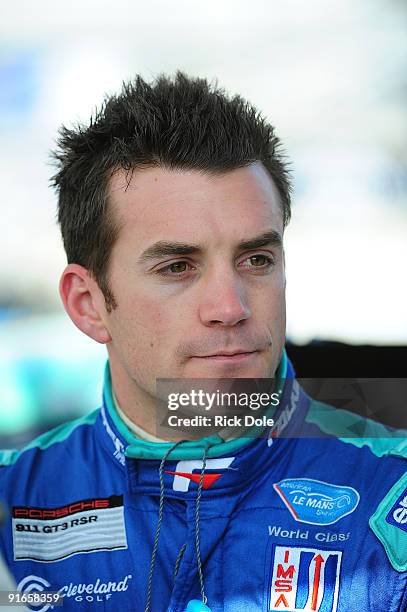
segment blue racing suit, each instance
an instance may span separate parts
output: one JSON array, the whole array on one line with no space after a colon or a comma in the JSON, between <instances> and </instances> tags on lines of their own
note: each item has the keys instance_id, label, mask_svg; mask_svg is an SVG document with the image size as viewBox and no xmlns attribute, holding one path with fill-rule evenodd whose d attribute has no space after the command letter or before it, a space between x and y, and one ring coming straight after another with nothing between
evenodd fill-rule
<instances>
[{"instance_id":1,"label":"blue racing suit","mask_svg":"<svg viewBox=\"0 0 407 612\"><path fill-rule=\"evenodd\" d=\"M114 610L143 612L147 607L154 612L184 612L190 600L204 598L212 612L282 611L357 612L393 612L407 610L407 508L406 439L373 437L364 440L345 436L352 414L312 401L300 387L289 364L281 400L274 416L274 435L267 432L261 438L224 442L215 436L208 438L204 470L204 447L196 442L180 443L162 463L161 459L172 445L138 441L120 419L113 404L108 367L102 407L89 415L45 434L21 451L3 452L0 461L0 499L8 509L9 517L0 534L0 551L21 592L58 591L63 595L63 610ZM48 611L50 603L32 609Z\"/></svg>"}]
</instances>

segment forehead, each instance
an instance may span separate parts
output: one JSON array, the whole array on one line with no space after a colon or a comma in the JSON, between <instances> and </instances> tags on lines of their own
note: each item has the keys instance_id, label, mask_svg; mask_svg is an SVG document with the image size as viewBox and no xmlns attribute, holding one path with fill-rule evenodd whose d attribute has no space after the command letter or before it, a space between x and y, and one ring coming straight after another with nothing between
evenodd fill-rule
<instances>
[{"instance_id":1,"label":"forehead","mask_svg":"<svg viewBox=\"0 0 407 612\"><path fill-rule=\"evenodd\" d=\"M192 239L196 242L232 240L241 240L271 229L283 234L283 217L280 196L270 176L261 163L254 163L249 166L219 174L208 174L193 170L171 170L159 167L152 167L134 171L131 176L120 170L111 177L109 184L109 204L120 228L119 241L131 241L134 247L143 248L153 240L181 240Z\"/></svg>"}]
</instances>

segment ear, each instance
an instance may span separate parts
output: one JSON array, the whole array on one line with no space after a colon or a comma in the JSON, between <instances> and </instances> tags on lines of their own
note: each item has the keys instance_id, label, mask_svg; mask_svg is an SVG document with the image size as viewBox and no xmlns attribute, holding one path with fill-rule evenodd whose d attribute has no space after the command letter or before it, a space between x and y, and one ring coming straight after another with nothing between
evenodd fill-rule
<instances>
[{"instance_id":1,"label":"ear","mask_svg":"<svg viewBox=\"0 0 407 612\"><path fill-rule=\"evenodd\" d=\"M85 268L77 264L69 264L65 269L62 275L59 287L60 295L66 311L73 322L81 331L99 343L105 344L111 341L111 337L105 323L107 316L103 295L98 285Z\"/></svg>"}]
</instances>

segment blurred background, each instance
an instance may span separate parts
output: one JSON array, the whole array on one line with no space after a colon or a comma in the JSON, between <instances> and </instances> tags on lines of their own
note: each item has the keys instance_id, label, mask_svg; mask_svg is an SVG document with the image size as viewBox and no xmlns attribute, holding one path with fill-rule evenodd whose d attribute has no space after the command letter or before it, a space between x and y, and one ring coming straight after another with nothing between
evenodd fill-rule
<instances>
[{"instance_id":1,"label":"blurred background","mask_svg":"<svg viewBox=\"0 0 407 612\"><path fill-rule=\"evenodd\" d=\"M56 287L66 260L56 223L56 197L47 184L53 171L48 157L60 125L87 120L106 94L119 90L121 83L139 73L146 79L181 69L192 75L216 79L231 93L240 93L258 107L277 128L292 164L295 181L293 218L286 232L287 292L289 349L299 376L405 376L407 333L407 140L407 4L402 0L252 0L209 0L199 4L188 1L72 0L63 6L49 0L23 1L2 4L0 24L0 164L2 237L0 247L0 447L19 446L42 430L99 406L106 350L78 332L63 312Z\"/></svg>"}]
</instances>

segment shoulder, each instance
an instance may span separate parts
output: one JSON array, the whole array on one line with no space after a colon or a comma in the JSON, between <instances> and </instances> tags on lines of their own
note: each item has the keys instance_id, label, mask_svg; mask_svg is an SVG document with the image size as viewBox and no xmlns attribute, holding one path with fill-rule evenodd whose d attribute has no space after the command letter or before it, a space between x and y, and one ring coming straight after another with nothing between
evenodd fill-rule
<instances>
[{"instance_id":1,"label":"shoulder","mask_svg":"<svg viewBox=\"0 0 407 612\"><path fill-rule=\"evenodd\" d=\"M407 572L407 462L407 431L400 429L393 429L367 418L362 417L346 410L338 409L317 401L311 401L307 421L320 429L322 433L336 437L339 442L345 444L346 451L352 454L352 463L359 473L369 476L364 486L373 493L371 512L368 522L371 529L384 548L391 566L398 572Z\"/></svg>"},{"instance_id":2,"label":"shoulder","mask_svg":"<svg viewBox=\"0 0 407 612\"><path fill-rule=\"evenodd\" d=\"M32 461L34 456L37 460L39 455L45 454L47 455L63 452L64 448L71 445L75 445L78 441L89 433L89 428L94 425L101 409L97 409L84 416L61 425L43 434L35 439L22 449L18 450L0 450L0 474L9 468L16 467L28 461Z\"/></svg>"},{"instance_id":3,"label":"shoulder","mask_svg":"<svg viewBox=\"0 0 407 612\"><path fill-rule=\"evenodd\" d=\"M346 410L340 409L318 401L311 400L306 419L307 423L314 425L321 431L322 435L333 436L355 449L368 449L371 455L377 458L396 457L407 460L407 431L388 427L380 423Z\"/></svg>"}]
</instances>

